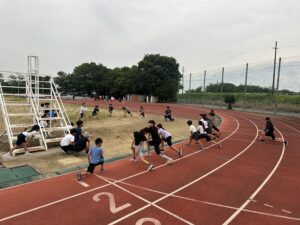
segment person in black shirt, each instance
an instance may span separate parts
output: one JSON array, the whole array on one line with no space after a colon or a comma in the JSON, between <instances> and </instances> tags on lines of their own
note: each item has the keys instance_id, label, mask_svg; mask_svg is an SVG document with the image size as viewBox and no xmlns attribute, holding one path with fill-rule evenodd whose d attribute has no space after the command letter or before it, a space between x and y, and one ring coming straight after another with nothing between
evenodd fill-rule
<instances>
[{"instance_id":1,"label":"person in black shirt","mask_svg":"<svg viewBox=\"0 0 300 225\"><path fill-rule=\"evenodd\" d=\"M151 136L151 140L148 139L147 143L148 147L148 155L150 155L150 146L153 146L155 151L158 156L165 159L167 164L171 163L173 160L173 159L161 153L160 145L161 141L160 136L159 136L157 127L155 125L155 121L153 120L149 120L148 123L149 123L149 127L147 128L145 128L145 132L149 134L149 139Z\"/></svg>"},{"instance_id":2,"label":"person in black shirt","mask_svg":"<svg viewBox=\"0 0 300 225\"><path fill-rule=\"evenodd\" d=\"M96 117L98 121L98 119L97 115L99 111L99 107L100 106L96 105L93 110L92 113L92 115L88 118L94 117L92 116L96 116Z\"/></svg>"},{"instance_id":3,"label":"person in black shirt","mask_svg":"<svg viewBox=\"0 0 300 225\"><path fill-rule=\"evenodd\" d=\"M90 145L89 137L91 136L88 132L84 132L81 138L78 139L74 145L74 151L78 153L83 150L85 149L86 150L86 154L88 153Z\"/></svg>"},{"instance_id":4,"label":"person in black shirt","mask_svg":"<svg viewBox=\"0 0 300 225\"><path fill-rule=\"evenodd\" d=\"M283 138L276 138L274 134L274 127L270 119L270 117L266 117L265 119L266 123L265 128L264 130L259 132L260 133L259 140L263 142L263 140L264 142L266 137L269 137L274 141L280 142L285 144L286 146L288 143L287 141L282 139Z\"/></svg>"},{"instance_id":5,"label":"person in black shirt","mask_svg":"<svg viewBox=\"0 0 300 225\"><path fill-rule=\"evenodd\" d=\"M169 106L166 107L164 118L165 116L165 120L167 123L168 120L172 121L176 120L172 117L171 112L171 110Z\"/></svg>"},{"instance_id":6,"label":"person in black shirt","mask_svg":"<svg viewBox=\"0 0 300 225\"><path fill-rule=\"evenodd\" d=\"M148 165L148 167L147 171L151 171L154 167L154 165L145 159L144 158L144 142L148 140L147 139L144 134L144 130L140 131L135 131L133 134L134 137L131 146L131 148L133 152L133 158L130 160L134 161L138 161L136 159L136 155L137 153L142 162Z\"/></svg>"}]
</instances>

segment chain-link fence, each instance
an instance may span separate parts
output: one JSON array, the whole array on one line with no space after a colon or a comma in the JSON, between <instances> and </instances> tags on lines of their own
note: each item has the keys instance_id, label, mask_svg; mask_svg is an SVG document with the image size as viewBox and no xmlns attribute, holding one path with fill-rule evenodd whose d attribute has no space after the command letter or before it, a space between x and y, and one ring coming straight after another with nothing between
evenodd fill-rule
<instances>
[{"instance_id":1,"label":"chain-link fence","mask_svg":"<svg viewBox=\"0 0 300 225\"><path fill-rule=\"evenodd\" d=\"M241 65L225 67L221 67L216 69L208 69L201 72L191 73L184 75L184 93L178 95L178 103L185 103L200 104L226 107L227 105L224 100L227 96L234 96L235 103L232 106L245 110L257 110L279 112L285 112L300 113L300 56L292 57L280 58L276 60L275 70L274 67L274 60L252 63L246 63Z\"/></svg>"}]
</instances>

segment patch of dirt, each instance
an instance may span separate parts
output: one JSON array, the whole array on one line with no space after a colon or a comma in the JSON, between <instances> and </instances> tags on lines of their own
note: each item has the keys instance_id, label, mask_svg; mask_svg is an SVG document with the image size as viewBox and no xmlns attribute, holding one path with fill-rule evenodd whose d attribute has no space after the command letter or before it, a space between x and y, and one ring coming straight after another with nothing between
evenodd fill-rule
<instances>
[{"instance_id":1,"label":"patch of dirt","mask_svg":"<svg viewBox=\"0 0 300 225\"><path fill-rule=\"evenodd\" d=\"M128 116L124 119L123 112L116 110L113 111L113 116L109 118L107 108L100 107L100 112L98 117L89 118L93 109L92 107L88 107L88 111L83 119L84 122L83 131L88 131L92 136L90 137L91 145L93 145L96 138L101 137L103 140L104 155L106 159L120 156L128 154L128 156L131 152L130 148L133 137L133 132L140 130L148 125L148 120L152 119L156 121L157 124L162 123L165 129L172 133L173 139L174 142L180 140L186 139L189 134L188 128L186 124L186 119L175 118L177 119L172 122L165 122L163 116L146 114L146 118L139 118L138 113L133 113L133 117ZM49 151L35 152L31 157L26 157L22 155L18 155L15 159L6 161L1 158L0 159L6 167L12 167L27 164L37 169L43 173L50 175L61 170L82 165L87 164L87 160L83 151L80 156L66 155L59 147L55 147L48 150ZM73 121L75 124L79 117L79 113L80 105L72 104L65 104L66 109L71 121ZM7 152L9 148L6 137L1 137L2 141L0 143L0 154L3 154ZM3 124L2 120L0 125L3 129Z\"/></svg>"}]
</instances>

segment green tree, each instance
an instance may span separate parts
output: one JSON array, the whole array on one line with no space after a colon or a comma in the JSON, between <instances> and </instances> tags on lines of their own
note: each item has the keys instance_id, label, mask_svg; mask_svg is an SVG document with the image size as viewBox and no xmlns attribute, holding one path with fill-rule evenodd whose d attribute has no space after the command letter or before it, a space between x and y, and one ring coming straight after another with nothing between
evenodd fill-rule
<instances>
[{"instance_id":1,"label":"green tree","mask_svg":"<svg viewBox=\"0 0 300 225\"><path fill-rule=\"evenodd\" d=\"M224 98L224 102L228 104L228 109L232 110L230 109L232 109L232 104L236 103L235 102L235 96L233 95L226 95Z\"/></svg>"},{"instance_id":2,"label":"green tree","mask_svg":"<svg viewBox=\"0 0 300 225\"><path fill-rule=\"evenodd\" d=\"M180 74L179 69L179 65L173 57L163 56L158 55L160 54L152 54L144 56L143 60L138 63L139 75L141 79L138 80L143 88L143 93L147 95L153 95L158 97L159 101L176 101L177 94L179 86L179 82L182 75Z\"/></svg>"}]
</instances>

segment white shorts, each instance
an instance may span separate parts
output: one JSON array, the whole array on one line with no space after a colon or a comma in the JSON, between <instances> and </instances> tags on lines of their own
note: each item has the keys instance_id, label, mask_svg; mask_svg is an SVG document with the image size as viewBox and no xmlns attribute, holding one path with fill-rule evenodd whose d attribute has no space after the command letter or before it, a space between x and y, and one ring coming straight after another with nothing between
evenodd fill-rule
<instances>
[{"instance_id":1,"label":"white shorts","mask_svg":"<svg viewBox=\"0 0 300 225\"><path fill-rule=\"evenodd\" d=\"M134 145L136 153L139 157L143 157L144 155L144 144L142 144L139 148L139 145Z\"/></svg>"}]
</instances>

